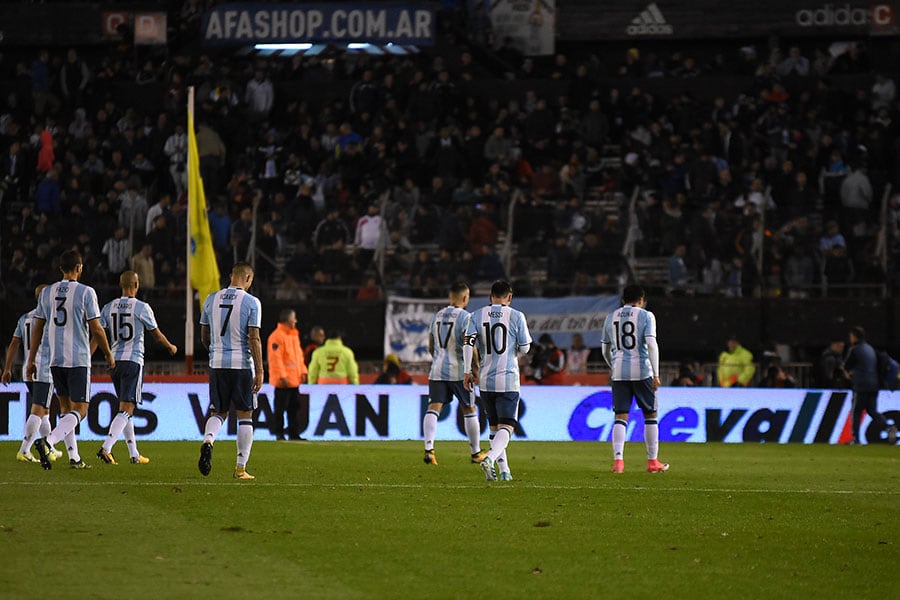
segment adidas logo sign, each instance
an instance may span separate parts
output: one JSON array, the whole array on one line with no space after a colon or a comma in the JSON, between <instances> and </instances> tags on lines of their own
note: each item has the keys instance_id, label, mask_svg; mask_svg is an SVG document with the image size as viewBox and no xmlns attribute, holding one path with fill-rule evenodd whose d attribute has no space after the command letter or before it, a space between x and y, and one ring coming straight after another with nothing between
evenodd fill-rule
<instances>
[{"instance_id":1,"label":"adidas logo sign","mask_svg":"<svg viewBox=\"0 0 900 600\"><path fill-rule=\"evenodd\" d=\"M631 23L626 29L627 35L673 35L673 27L667 23L661 12L655 3L650 3L638 16L633 19Z\"/></svg>"}]
</instances>

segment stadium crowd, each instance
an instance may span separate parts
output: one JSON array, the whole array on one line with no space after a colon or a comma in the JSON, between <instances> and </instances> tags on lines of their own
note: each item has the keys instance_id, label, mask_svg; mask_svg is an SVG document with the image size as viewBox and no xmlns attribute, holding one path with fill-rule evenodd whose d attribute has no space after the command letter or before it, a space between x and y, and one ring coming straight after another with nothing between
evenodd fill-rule
<instances>
[{"instance_id":1,"label":"stadium crowd","mask_svg":"<svg viewBox=\"0 0 900 600\"><path fill-rule=\"evenodd\" d=\"M490 51L490 25L480 20L460 29L448 18L436 46L406 57L340 53L272 58L203 54L184 41L165 55L141 54L124 42L110 52L87 48L13 52L0 55L0 80L11 90L0 108L3 282L10 295L28 296L35 283L55 279L53 257L75 246L85 257L84 281L100 288L113 284L126 266L138 270L146 294L176 293L184 284L186 154L185 107L187 86L197 89L200 167L210 208L209 223L223 274L235 260L254 257L261 282L276 283L283 299L338 293L378 300L386 288L421 296L439 295L457 277L474 282L510 277L519 293L551 296L617 290L631 275L626 257L668 257L670 293L806 295L818 285L881 284L888 277L879 261L879 245L899 238L900 199L891 196L887 213L889 240L879 235L881 194L897 177L898 115L894 80L871 71L864 44L808 49L808 58L798 46L728 47L703 59L673 45L668 54L629 47L618 61L599 46L562 51L547 60L525 58L505 42ZM649 81L743 76L749 84L735 94L703 99L687 91L664 96L645 91ZM339 83L349 86L348 97L316 107L295 91ZM162 94L152 112L128 104L120 90L137 85ZM197 3L187 3L175 26L185 41L198 25ZM483 91L518 82L525 93L510 100ZM511 231L514 251L505 257L501 245Z\"/></svg>"}]
</instances>

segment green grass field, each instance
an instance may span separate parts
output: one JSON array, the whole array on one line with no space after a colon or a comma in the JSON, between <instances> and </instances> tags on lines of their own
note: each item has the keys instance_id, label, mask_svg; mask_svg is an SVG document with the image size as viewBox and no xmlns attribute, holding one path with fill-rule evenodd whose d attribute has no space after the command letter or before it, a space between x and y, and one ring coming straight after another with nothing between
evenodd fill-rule
<instances>
[{"instance_id":1,"label":"green grass field","mask_svg":"<svg viewBox=\"0 0 900 600\"><path fill-rule=\"evenodd\" d=\"M222 440L216 445L212 474L205 479L196 470L199 443L143 443L140 450L153 460L149 465L103 465L94 456L98 442L81 442L82 454L94 469L77 472L61 465L49 471L13 460L18 444L0 443L0 547L5 552L0 568L0 597L107 598L223 597L348 598L806 598L891 597L899 555L900 448L883 446L844 447L788 445L663 444L661 457L673 465L664 475L643 473L643 445L628 443L625 475L612 476L609 444L514 442L509 449L514 482L485 483L478 465L469 464L466 443L437 442L438 467L422 464L420 442L307 443L255 443L248 470L258 478L247 483L232 480L235 442ZM128 461L122 441L116 454Z\"/></svg>"}]
</instances>

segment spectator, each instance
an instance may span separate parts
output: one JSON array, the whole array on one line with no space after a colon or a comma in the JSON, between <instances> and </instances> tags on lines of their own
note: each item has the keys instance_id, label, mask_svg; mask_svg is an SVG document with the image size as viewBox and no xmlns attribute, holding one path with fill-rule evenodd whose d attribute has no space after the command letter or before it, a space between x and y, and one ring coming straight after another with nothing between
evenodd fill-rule
<instances>
[{"instance_id":1,"label":"spectator","mask_svg":"<svg viewBox=\"0 0 900 600\"><path fill-rule=\"evenodd\" d=\"M792 76L806 77L809 73L810 69L810 63L808 59L802 56L799 47L795 46L791 46L789 50L788 56L778 63L776 70L777 75L782 78Z\"/></svg>"},{"instance_id":2,"label":"spectator","mask_svg":"<svg viewBox=\"0 0 900 600\"><path fill-rule=\"evenodd\" d=\"M137 274L140 285L138 293L138 297L145 302L150 300L156 285L155 265L154 263L152 247L150 244L144 244L138 254L134 255L131 260L131 269Z\"/></svg>"},{"instance_id":3,"label":"spectator","mask_svg":"<svg viewBox=\"0 0 900 600\"><path fill-rule=\"evenodd\" d=\"M403 368L400 360L397 355L392 353L387 355L384 360L382 371L374 383L377 384L413 384L413 379L409 372Z\"/></svg>"},{"instance_id":4,"label":"spectator","mask_svg":"<svg viewBox=\"0 0 900 600\"><path fill-rule=\"evenodd\" d=\"M164 147L164 153L168 156L170 165L169 172L177 195L180 199L186 195L187 185L187 175L186 171L187 153L187 137L184 126L180 123L175 126L175 131L166 141Z\"/></svg>"},{"instance_id":5,"label":"spectator","mask_svg":"<svg viewBox=\"0 0 900 600\"><path fill-rule=\"evenodd\" d=\"M171 204L171 196L168 194L163 194L156 203L149 207L146 217L145 231L145 235L149 235L153 229L156 219L161 216L164 218L168 217L169 207ZM141 284L146 285L144 278L140 277Z\"/></svg>"},{"instance_id":6,"label":"spectator","mask_svg":"<svg viewBox=\"0 0 900 600\"><path fill-rule=\"evenodd\" d=\"M796 382L793 377L785 372L780 365L774 364L768 367L766 374L760 382L759 387L768 388L792 388L796 387Z\"/></svg>"},{"instance_id":7,"label":"spectator","mask_svg":"<svg viewBox=\"0 0 900 600\"><path fill-rule=\"evenodd\" d=\"M841 246L846 247L846 241L844 237L840 232L837 222L832 220L827 222L825 225L825 232L820 239L818 247L820 252L824 255L828 254L834 246Z\"/></svg>"},{"instance_id":8,"label":"spectator","mask_svg":"<svg viewBox=\"0 0 900 600\"><path fill-rule=\"evenodd\" d=\"M368 267L377 249L381 235L382 223L382 219L379 213L379 206L377 202L374 201L369 204L367 211L369 212L357 221L354 240L354 244L357 249L357 260L360 268L364 269Z\"/></svg>"},{"instance_id":9,"label":"spectator","mask_svg":"<svg viewBox=\"0 0 900 600\"><path fill-rule=\"evenodd\" d=\"M56 216L61 213L60 192L61 192L58 180L58 173L56 169L51 169L41 181L38 185L35 195L36 209L36 214L46 214L50 216Z\"/></svg>"},{"instance_id":10,"label":"spectator","mask_svg":"<svg viewBox=\"0 0 900 600\"><path fill-rule=\"evenodd\" d=\"M250 123L258 123L267 121L274 102L274 86L262 68L255 69L253 78L247 84L245 90L244 100L248 107L248 115Z\"/></svg>"},{"instance_id":11,"label":"spectator","mask_svg":"<svg viewBox=\"0 0 900 600\"><path fill-rule=\"evenodd\" d=\"M673 295L683 295L687 293L691 278L690 277L684 259L688 249L684 243L679 243L675 248L673 255L669 259L669 286L670 290Z\"/></svg>"},{"instance_id":12,"label":"spectator","mask_svg":"<svg viewBox=\"0 0 900 600\"><path fill-rule=\"evenodd\" d=\"M549 334L544 333L539 338L537 347L532 359L533 378L542 385L563 385L566 368L566 356L563 350L557 347Z\"/></svg>"},{"instance_id":13,"label":"spectator","mask_svg":"<svg viewBox=\"0 0 900 600\"><path fill-rule=\"evenodd\" d=\"M818 358L814 365L814 385L822 389L840 389L846 387L848 382L843 377L843 360L845 345L844 341L839 340L831 342Z\"/></svg>"},{"instance_id":14,"label":"spectator","mask_svg":"<svg viewBox=\"0 0 900 600\"><path fill-rule=\"evenodd\" d=\"M722 352L719 357L717 374L720 387L748 387L756 371L756 367L753 361L753 354L739 343L737 336L731 335L727 342L727 350Z\"/></svg>"},{"instance_id":15,"label":"spectator","mask_svg":"<svg viewBox=\"0 0 900 600\"><path fill-rule=\"evenodd\" d=\"M107 257L107 270L110 282L116 281L122 272L128 268L131 256L131 245L127 236L127 232L124 226L119 225L115 230L113 237L107 239L102 248L102 254Z\"/></svg>"},{"instance_id":16,"label":"spectator","mask_svg":"<svg viewBox=\"0 0 900 600\"><path fill-rule=\"evenodd\" d=\"M70 48L67 52L65 63L60 70L59 81L65 103L69 109L83 106L85 98L85 91L90 81L91 71L83 60L78 56L77 52L74 48Z\"/></svg>"},{"instance_id":17,"label":"spectator","mask_svg":"<svg viewBox=\"0 0 900 600\"><path fill-rule=\"evenodd\" d=\"M583 336L577 332L572 335L572 342L570 347L566 353L566 367L568 372L572 374L582 374L587 373L587 367L591 349L584 344Z\"/></svg>"},{"instance_id":18,"label":"spectator","mask_svg":"<svg viewBox=\"0 0 900 600\"><path fill-rule=\"evenodd\" d=\"M845 246L836 243L825 257L823 275L828 288L829 295L847 295L848 291L846 286L854 281L855 275L855 267L847 254Z\"/></svg>"}]
</instances>

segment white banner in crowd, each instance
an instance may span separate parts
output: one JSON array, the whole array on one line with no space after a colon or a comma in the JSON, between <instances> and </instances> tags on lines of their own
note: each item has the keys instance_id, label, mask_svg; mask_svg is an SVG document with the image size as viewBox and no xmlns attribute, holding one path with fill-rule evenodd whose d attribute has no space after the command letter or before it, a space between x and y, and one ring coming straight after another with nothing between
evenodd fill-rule
<instances>
[{"instance_id":1,"label":"white banner in crowd","mask_svg":"<svg viewBox=\"0 0 900 600\"><path fill-rule=\"evenodd\" d=\"M851 394L844 390L802 390L690 388L663 387L659 392L659 420L661 442L704 442L837 443L850 415ZM426 386L333 385L303 386L300 391L309 408L300 414L302 436L310 440L422 440L422 420L428 400ZM609 387L557 387L523 386L520 425L515 439L541 441L610 441L613 422L612 399ZM144 385L143 404L135 410L134 422L138 440L201 440L209 409L207 384L150 384ZM104 437L117 405L111 384L94 384L87 418L82 422L79 437L83 440L99 440ZM21 440L27 412L25 385L14 384L0 391L0 441ZM259 395L259 408L255 416L255 440L273 440L270 430L273 389L267 385ZM466 441L462 415L455 403L443 412L437 434L439 439ZM900 420L900 392L880 392L879 408L889 420ZM627 438L635 442L643 441L643 418L638 410L631 410ZM866 416L862 425L863 444L885 439L886 433ZM219 437L234 439L236 431L236 419L229 419ZM481 422L485 440L487 427L482 415Z\"/></svg>"},{"instance_id":2,"label":"white banner in crowd","mask_svg":"<svg viewBox=\"0 0 900 600\"><path fill-rule=\"evenodd\" d=\"M611 295L599 296L580 296L550 299L544 298L513 298L512 307L525 313L530 331L535 340L543 333L551 334L555 344L562 348L570 347L573 332L582 334L585 344L590 347L600 347L603 322L607 314L620 306L619 296ZM430 361L428 350L429 327L434 313L449 303L446 299L426 299L390 296L386 305L384 354L395 353L405 362L423 362ZM471 298L467 309L471 311L488 304L488 297Z\"/></svg>"},{"instance_id":3,"label":"white banner in crowd","mask_svg":"<svg viewBox=\"0 0 900 600\"><path fill-rule=\"evenodd\" d=\"M527 56L553 55L555 51L555 0L497 0L490 3L490 17L497 46L501 45L506 37L511 37L514 47Z\"/></svg>"}]
</instances>

